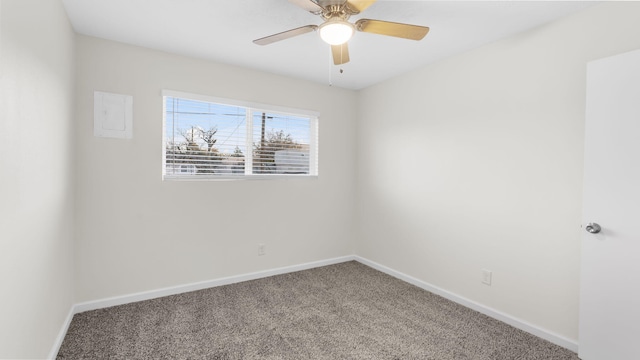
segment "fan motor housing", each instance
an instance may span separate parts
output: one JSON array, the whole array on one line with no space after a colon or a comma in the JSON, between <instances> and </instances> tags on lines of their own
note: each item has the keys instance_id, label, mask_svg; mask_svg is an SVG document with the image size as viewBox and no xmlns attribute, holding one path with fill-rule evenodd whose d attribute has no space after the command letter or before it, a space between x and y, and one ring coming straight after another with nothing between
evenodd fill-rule
<instances>
[{"instance_id":1,"label":"fan motor housing","mask_svg":"<svg viewBox=\"0 0 640 360\"><path fill-rule=\"evenodd\" d=\"M338 18L344 20L348 20L350 16L358 13L357 11L353 11L345 5L333 5L326 7L323 11L321 15L324 20L329 20L333 18Z\"/></svg>"}]
</instances>

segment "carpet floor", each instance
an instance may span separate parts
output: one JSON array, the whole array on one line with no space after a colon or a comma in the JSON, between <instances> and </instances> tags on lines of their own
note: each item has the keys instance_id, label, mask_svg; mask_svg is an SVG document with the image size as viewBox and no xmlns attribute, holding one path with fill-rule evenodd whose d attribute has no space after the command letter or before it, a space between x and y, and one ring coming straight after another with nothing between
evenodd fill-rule
<instances>
[{"instance_id":1,"label":"carpet floor","mask_svg":"<svg viewBox=\"0 0 640 360\"><path fill-rule=\"evenodd\" d=\"M76 314L56 359L338 359L425 359L524 360L579 359L575 353L354 261L324 267L160 298Z\"/></svg>"}]
</instances>

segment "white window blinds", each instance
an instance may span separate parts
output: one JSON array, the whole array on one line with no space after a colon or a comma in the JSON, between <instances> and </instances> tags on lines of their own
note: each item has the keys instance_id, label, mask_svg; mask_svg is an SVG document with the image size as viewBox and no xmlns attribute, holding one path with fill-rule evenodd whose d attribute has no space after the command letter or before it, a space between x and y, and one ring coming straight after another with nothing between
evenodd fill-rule
<instances>
[{"instance_id":1,"label":"white window blinds","mask_svg":"<svg viewBox=\"0 0 640 360\"><path fill-rule=\"evenodd\" d=\"M164 121L163 178L168 179L198 179L295 176L316 176L318 171L318 158L317 117L311 113L301 114L261 105L250 106L233 104L228 100L222 102L200 96L164 96Z\"/></svg>"}]
</instances>

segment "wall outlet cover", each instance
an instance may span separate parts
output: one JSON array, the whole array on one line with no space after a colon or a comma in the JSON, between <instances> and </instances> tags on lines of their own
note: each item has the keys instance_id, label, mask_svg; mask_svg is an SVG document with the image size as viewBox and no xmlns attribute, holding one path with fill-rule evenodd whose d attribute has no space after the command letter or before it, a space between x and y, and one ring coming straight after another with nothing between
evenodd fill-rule
<instances>
[{"instance_id":1,"label":"wall outlet cover","mask_svg":"<svg viewBox=\"0 0 640 360\"><path fill-rule=\"evenodd\" d=\"M490 286L492 282L492 271L484 269L482 271L482 283Z\"/></svg>"}]
</instances>

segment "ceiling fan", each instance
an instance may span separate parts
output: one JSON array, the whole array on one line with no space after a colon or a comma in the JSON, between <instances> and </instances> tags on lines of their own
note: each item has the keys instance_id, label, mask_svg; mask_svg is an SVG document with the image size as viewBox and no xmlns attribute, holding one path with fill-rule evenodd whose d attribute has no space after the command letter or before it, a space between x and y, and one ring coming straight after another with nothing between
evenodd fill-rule
<instances>
[{"instance_id":1,"label":"ceiling fan","mask_svg":"<svg viewBox=\"0 0 640 360\"><path fill-rule=\"evenodd\" d=\"M334 64L339 65L349 62L349 56L347 42L357 30L358 31L415 40L422 40L429 31L428 27L379 20L365 19L360 19L353 23L348 22L349 16L358 14L373 4L376 0L288 0L292 3L313 14L321 16L325 22L319 25L308 25L257 39L252 42L259 45L266 45L317 30L321 38L331 46Z\"/></svg>"}]
</instances>

